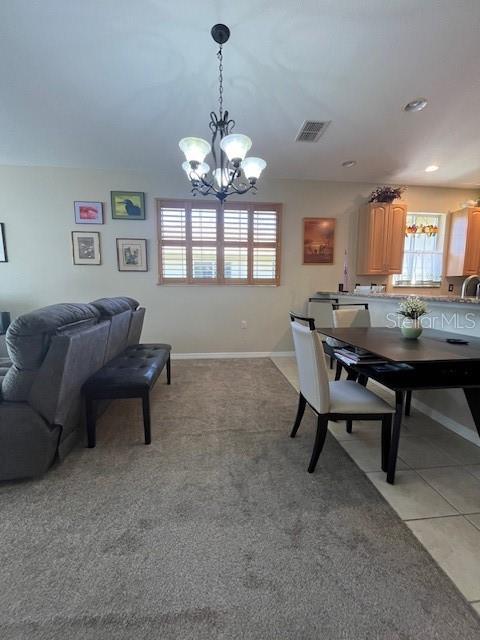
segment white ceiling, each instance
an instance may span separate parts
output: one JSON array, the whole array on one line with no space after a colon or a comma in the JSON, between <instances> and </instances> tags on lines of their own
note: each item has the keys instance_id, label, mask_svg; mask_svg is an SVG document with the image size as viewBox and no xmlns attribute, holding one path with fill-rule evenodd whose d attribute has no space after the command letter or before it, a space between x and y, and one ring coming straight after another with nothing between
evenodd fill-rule
<instances>
[{"instance_id":1,"label":"white ceiling","mask_svg":"<svg viewBox=\"0 0 480 640\"><path fill-rule=\"evenodd\" d=\"M0 5L0 163L85 167L117 167L168 173L183 159L176 143L185 135L208 137L208 117L217 104L217 72L216 47L208 32L215 22L226 22L233 32L225 48L225 104L237 124L236 131L250 135L254 142L251 153L266 158L268 175L276 177L462 186L480 185L480 0L201 0L3 0ZM294 139L305 118L333 121L318 144L295 143ZM430 103L422 113L405 114L402 110L404 103L424 95ZM423 169L429 164L440 164L439 172L426 174ZM340 163L353 158L359 164L347 170Z\"/></svg>"}]
</instances>

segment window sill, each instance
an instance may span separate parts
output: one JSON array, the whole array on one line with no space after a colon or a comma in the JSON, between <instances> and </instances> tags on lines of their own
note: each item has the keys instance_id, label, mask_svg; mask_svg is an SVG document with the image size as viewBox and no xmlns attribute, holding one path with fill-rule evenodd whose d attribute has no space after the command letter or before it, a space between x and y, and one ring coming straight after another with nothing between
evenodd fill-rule
<instances>
[{"instance_id":1,"label":"window sill","mask_svg":"<svg viewBox=\"0 0 480 640\"><path fill-rule=\"evenodd\" d=\"M392 285L392 288L404 289L408 288L409 289L439 289L441 288L441 284L424 285L413 285L409 284L401 285L396 284L398 285Z\"/></svg>"}]
</instances>

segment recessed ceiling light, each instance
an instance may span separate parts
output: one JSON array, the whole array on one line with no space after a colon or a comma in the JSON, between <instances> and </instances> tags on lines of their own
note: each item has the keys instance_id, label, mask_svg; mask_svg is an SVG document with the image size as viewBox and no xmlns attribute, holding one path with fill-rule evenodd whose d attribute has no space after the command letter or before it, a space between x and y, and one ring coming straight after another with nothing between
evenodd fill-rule
<instances>
[{"instance_id":1,"label":"recessed ceiling light","mask_svg":"<svg viewBox=\"0 0 480 640\"><path fill-rule=\"evenodd\" d=\"M438 170L439 170L439 166L435 165L430 165L425 168L425 172L434 172Z\"/></svg>"},{"instance_id":2,"label":"recessed ceiling light","mask_svg":"<svg viewBox=\"0 0 480 640\"><path fill-rule=\"evenodd\" d=\"M357 163L357 162L353 160L348 160L350 161L346 161L342 162L342 166L348 168L355 166Z\"/></svg>"},{"instance_id":3,"label":"recessed ceiling light","mask_svg":"<svg viewBox=\"0 0 480 640\"><path fill-rule=\"evenodd\" d=\"M423 110L427 105L428 104L426 99L424 98L418 98L408 103L404 106L404 111L409 112L415 112Z\"/></svg>"}]
</instances>

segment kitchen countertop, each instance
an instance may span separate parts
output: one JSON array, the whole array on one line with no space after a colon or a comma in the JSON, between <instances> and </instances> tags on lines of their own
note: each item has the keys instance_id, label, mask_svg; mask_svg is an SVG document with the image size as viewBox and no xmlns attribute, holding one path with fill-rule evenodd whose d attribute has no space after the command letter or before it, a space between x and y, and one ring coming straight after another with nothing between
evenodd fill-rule
<instances>
[{"instance_id":1,"label":"kitchen countertop","mask_svg":"<svg viewBox=\"0 0 480 640\"><path fill-rule=\"evenodd\" d=\"M317 291L313 297L329 296L332 297L343 297L381 299L401 300L415 294L389 293L385 292L380 293L364 292L359 293L349 292ZM480 300L474 297L461 298L460 296L456 295L446 296L448 295L417 295L418 298L425 301L435 303L465 304L474 305L480 305Z\"/></svg>"}]
</instances>

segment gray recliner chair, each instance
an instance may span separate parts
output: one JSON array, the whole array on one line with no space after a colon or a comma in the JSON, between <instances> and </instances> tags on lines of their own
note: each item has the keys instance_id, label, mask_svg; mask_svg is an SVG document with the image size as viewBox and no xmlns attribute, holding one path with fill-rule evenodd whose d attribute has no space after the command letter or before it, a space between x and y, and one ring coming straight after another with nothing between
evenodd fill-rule
<instances>
[{"instance_id":1,"label":"gray recliner chair","mask_svg":"<svg viewBox=\"0 0 480 640\"><path fill-rule=\"evenodd\" d=\"M139 341L145 309L138 309L138 302L129 298L105 298L89 304L57 304L20 316L9 327L6 338L6 345L11 366L4 366L0 376L1 387L0 406L0 481L37 476L45 472L57 456L62 460L75 444L83 427L81 390L85 381L108 361L129 345Z\"/></svg>"}]
</instances>

